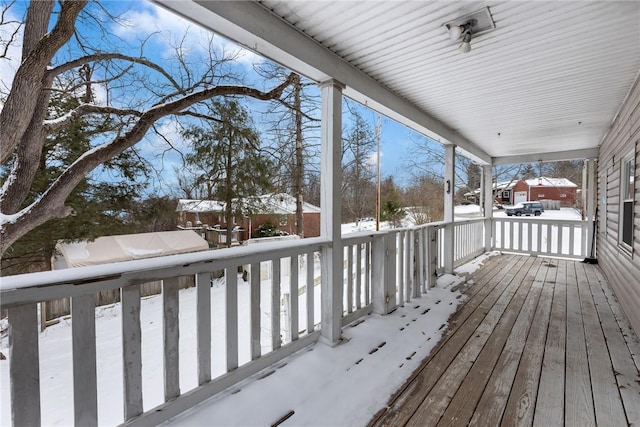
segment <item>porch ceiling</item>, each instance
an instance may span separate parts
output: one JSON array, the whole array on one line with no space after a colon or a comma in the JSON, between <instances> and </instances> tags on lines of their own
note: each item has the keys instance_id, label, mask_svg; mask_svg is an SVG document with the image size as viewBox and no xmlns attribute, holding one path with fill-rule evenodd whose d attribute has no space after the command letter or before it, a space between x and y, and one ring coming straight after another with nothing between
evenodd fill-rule
<instances>
[{"instance_id":1,"label":"porch ceiling","mask_svg":"<svg viewBox=\"0 0 640 427\"><path fill-rule=\"evenodd\" d=\"M477 159L485 161L534 160L593 156L640 71L640 2L620 1L571 1L567 2L509 1L450 2L446 1L294 1L226 2L208 1L184 2L157 0L162 4L315 80L332 77L347 85L344 93L395 119L444 143L454 143ZM448 39L443 23L488 6L497 29L474 37L470 54L459 53L456 43Z\"/></svg>"}]
</instances>

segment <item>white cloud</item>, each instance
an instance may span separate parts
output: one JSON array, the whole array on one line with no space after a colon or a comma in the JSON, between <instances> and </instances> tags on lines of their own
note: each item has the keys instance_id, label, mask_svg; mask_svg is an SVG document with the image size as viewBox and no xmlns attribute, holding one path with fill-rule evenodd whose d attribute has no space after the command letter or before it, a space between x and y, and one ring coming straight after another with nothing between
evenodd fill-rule
<instances>
[{"instance_id":1,"label":"white cloud","mask_svg":"<svg viewBox=\"0 0 640 427\"><path fill-rule=\"evenodd\" d=\"M128 10L122 17L126 23L113 28L115 34L126 39L135 39L155 33L153 40L164 46L165 52L160 54L166 57L171 55L175 45L182 44L185 49L189 49L189 53L198 54L207 53L210 40L214 33L173 13L151 3L138 3L134 2L130 4L140 8ZM224 52L229 56L234 57L236 62L249 66L263 61L262 57L229 41L221 36L215 35L213 39L214 47Z\"/></svg>"}]
</instances>

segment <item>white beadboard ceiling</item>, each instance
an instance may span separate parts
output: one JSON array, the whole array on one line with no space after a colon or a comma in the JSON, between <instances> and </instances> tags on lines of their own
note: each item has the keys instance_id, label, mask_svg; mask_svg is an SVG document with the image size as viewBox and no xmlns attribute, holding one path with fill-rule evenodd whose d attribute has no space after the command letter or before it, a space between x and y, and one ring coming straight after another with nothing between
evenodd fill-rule
<instances>
[{"instance_id":1,"label":"white beadboard ceiling","mask_svg":"<svg viewBox=\"0 0 640 427\"><path fill-rule=\"evenodd\" d=\"M157 2L314 79L335 78L346 85L345 93L445 143L454 143L483 161L531 160L593 155L638 76L640 68L640 2L636 1L322 1L282 1L238 2L157 0ZM497 29L473 38L471 53L460 53L443 28L443 23L488 6Z\"/></svg>"}]
</instances>

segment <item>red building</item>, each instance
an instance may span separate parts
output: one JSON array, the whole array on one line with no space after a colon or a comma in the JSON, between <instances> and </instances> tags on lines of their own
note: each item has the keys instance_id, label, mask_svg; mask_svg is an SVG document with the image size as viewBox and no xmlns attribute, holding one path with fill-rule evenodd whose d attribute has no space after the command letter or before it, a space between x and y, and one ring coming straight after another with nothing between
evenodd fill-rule
<instances>
[{"instance_id":1,"label":"red building","mask_svg":"<svg viewBox=\"0 0 640 427\"><path fill-rule=\"evenodd\" d=\"M242 241L252 237L259 226L265 224L272 224L282 231L292 235L296 234L296 207L295 198L287 194L281 193L261 196L249 199L243 201L243 210L248 212L244 215L235 217L233 221L238 230L237 236L234 236L234 240ZM180 199L176 211L178 213L179 227L184 228L198 227L204 230L226 230L226 225L224 215L225 204L223 202L207 200ZM303 202L304 237L316 237L320 235L320 208L311 204Z\"/></svg>"},{"instance_id":2,"label":"red building","mask_svg":"<svg viewBox=\"0 0 640 427\"><path fill-rule=\"evenodd\" d=\"M554 200L559 201L561 207L573 207L576 201L577 185L565 178L556 178L540 177L531 179L517 181L511 190L511 204L515 204L525 201L533 201Z\"/></svg>"}]
</instances>

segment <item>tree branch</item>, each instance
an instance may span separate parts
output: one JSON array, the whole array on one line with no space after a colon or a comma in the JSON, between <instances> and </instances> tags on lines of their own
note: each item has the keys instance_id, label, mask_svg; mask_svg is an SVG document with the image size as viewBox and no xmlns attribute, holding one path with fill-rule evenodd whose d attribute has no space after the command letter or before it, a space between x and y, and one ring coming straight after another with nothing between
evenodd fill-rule
<instances>
[{"instance_id":1,"label":"tree branch","mask_svg":"<svg viewBox=\"0 0 640 427\"><path fill-rule=\"evenodd\" d=\"M0 162L4 162L9 158L28 127L34 111L38 103L38 97L32 96L33 92L40 93L44 75L48 65L55 54L69 39L73 35L75 28L75 21L79 13L87 4L88 0L64 1L60 9L58 21L52 31L41 38L20 65L14 77L13 86L0 113Z\"/></svg>"},{"instance_id":2,"label":"tree branch","mask_svg":"<svg viewBox=\"0 0 640 427\"><path fill-rule=\"evenodd\" d=\"M34 228L43 224L50 219L63 217L72 213L71 209L64 206L65 200L82 179L95 168L107 160L116 156L140 141L157 120L163 117L177 113L194 104L218 96L246 96L261 100L275 99L281 96L286 87L291 84L293 74L290 74L286 80L268 92L264 92L251 87L223 85L203 90L186 96L172 102L155 106L142 114L136 124L124 134L85 153L69 166L37 201L19 212L11 223L6 217L0 217L0 224L3 236L0 243L0 253L4 253L15 241Z\"/></svg>"}]
</instances>

